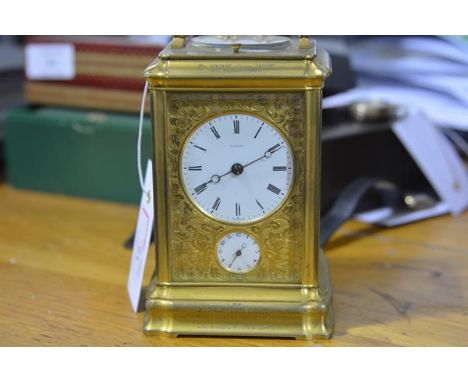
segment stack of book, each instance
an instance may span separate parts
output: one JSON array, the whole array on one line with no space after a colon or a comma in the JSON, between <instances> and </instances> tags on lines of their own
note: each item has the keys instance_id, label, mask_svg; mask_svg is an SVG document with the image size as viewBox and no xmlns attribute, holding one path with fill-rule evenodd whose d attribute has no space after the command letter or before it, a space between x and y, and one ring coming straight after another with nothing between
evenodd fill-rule
<instances>
[{"instance_id":1,"label":"stack of book","mask_svg":"<svg viewBox=\"0 0 468 382\"><path fill-rule=\"evenodd\" d=\"M141 195L136 165L137 153L136 149L141 101L144 84L143 71L157 56L164 44L164 38L160 37L159 42L150 37L143 41L134 38L114 37L58 37L31 37L26 40L26 99L30 105L11 109L5 116L5 155L7 182L14 187L128 203L138 203ZM142 163L145 168L147 158L151 158L152 146L150 119L147 115L143 124ZM148 104L145 111L150 112Z\"/></svg>"},{"instance_id":2,"label":"stack of book","mask_svg":"<svg viewBox=\"0 0 468 382\"><path fill-rule=\"evenodd\" d=\"M136 164L137 156L136 146L139 117L135 114L129 114L50 107L17 107L9 111L5 121L5 146L7 179L9 184L14 187L90 198L129 203L138 203L141 195ZM152 146L150 120L145 117L143 128L142 153L142 164L145 169L147 158L151 158Z\"/></svg>"},{"instance_id":3,"label":"stack of book","mask_svg":"<svg viewBox=\"0 0 468 382\"><path fill-rule=\"evenodd\" d=\"M74 77L70 79L35 79L27 78L25 89L27 102L37 105L49 105L126 112L138 112L140 108L141 97L144 84L143 71L156 57L166 42L164 36L154 41L123 37L81 37L61 36L41 37L32 37L27 40L27 45L50 44L70 44L74 53Z\"/></svg>"}]
</instances>

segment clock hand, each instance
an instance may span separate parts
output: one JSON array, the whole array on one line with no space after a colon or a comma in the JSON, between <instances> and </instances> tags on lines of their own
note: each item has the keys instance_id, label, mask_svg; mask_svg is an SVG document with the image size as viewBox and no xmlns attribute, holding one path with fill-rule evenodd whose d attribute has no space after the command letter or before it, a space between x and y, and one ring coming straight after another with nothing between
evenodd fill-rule
<instances>
[{"instance_id":1,"label":"clock hand","mask_svg":"<svg viewBox=\"0 0 468 382\"><path fill-rule=\"evenodd\" d=\"M241 250L237 250L235 253L234 258L231 263L230 262L229 268L231 268L233 264L239 256L241 256L242 253Z\"/></svg>"},{"instance_id":2,"label":"clock hand","mask_svg":"<svg viewBox=\"0 0 468 382\"><path fill-rule=\"evenodd\" d=\"M221 176L216 174L212 175L209 181L203 183L199 186L197 187L207 187L205 186L211 183L213 183L215 184L220 182L221 178L222 178L232 172L232 169L226 173L222 175Z\"/></svg>"},{"instance_id":3,"label":"clock hand","mask_svg":"<svg viewBox=\"0 0 468 382\"><path fill-rule=\"evenodd\" d=\"M225 173L221 175L213 174L210 180L204 183L205 185L211 183L219 183L222 178L231 173L235 173L233 174L238 175L242 172L243 166L238 163L235 163L228 172Z\"/></svg>"},{"instance_id":4,"label":"clock hand","mask_svg":"<svg viewBox=\"0 0 468 382\"><path fill-rule=\"evenodd\" d=\"M282 148L284 146L280 146L280 144L275 144L277 145L273 146L269 149L260 157L242 166L244 168L264 158L270 158L272 154Z\"/></svg>"},{"instance_id":5,"label":"clock hand","mask_svg":"<svg viewBox=\"0 0 468 382\"><path fill-rule=\"evenodd\" d=\"M211 177L211 181L214 183L218 183L221 179L222 178L227 175L231 173L232 171L233 173L232 167L229 171L224 174L219 176L220 175L216 175L216 174Z\"/></svg>"},{"instance_id":6,"label":"clock hand","mask_svg":"<svg viewBox=\"0 0 468 382\"><path fill-rule=\"evenodd\" d=\"M241 247L241 249L238 249L235 253L235 254L234 258L229 266L230 269L234 263L236 259L242 255L242 249L245 249L247 245L244 242Z\"/></svg>"},{"instance_id":7,"label":"clock hand","mask_svg":"<svg viewBox=\"0 0 468 382\"><path fill-rule=\"evenodd\" d=\"M203 183L194 188L194 191L198 194L199 194L204 191L207 187L207 185L211 183L215 184L220 182L221 178L227 175L233 171L231 167L231 170L228 172L220 176L216 174L212 176L210 180Z\"/></svg>"},{"instance_id":8,"label":"clock hand","mask_svg":"<svg viewBox=\"0 0 468 382\"><path fill-rule=\"evenodd\" d=\"M220 176L221 175L214 174L209 181L203 183L196 187L195 189L198 193L197 189L198 189L202 190L206 188L207 185L211 183L216 184L220 182L221 178L227 175L232 172L232 168L230 171Z\"/></svg>"},{"instance_id":9,"label":"clock hand","mask_svg":"<svg viewBox=\"0 0 468 382\"><path fill-rule=\"evenodd\" d=\"M250 162L245 165L238 163L234 163L229 171L221 175L216 174L212 175L210 180L197 187L205 187L211 183L218 184L222 178L231 173L235 175L239 175L243 173L244 168L264 158L270 158L272 154L282 148L284 146L280 146L280 144L276 144L270 148L260 157Z\"/></svg>"}]
</instances>

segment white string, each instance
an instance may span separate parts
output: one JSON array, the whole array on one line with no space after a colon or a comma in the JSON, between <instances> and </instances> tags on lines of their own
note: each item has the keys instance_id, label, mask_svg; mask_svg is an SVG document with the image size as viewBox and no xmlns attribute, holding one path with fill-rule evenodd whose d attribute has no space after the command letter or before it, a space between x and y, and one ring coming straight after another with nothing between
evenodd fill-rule
<instances>
[{"instance_id":1,"label":"white string","mask_svg":"<svg viewBox=\"0 0 468 382\"><path fill-rule=\"evenodd\" d=\"M143 92L140 111L139 128L138 132L137 151L137 165L140 184L142 192L149 194L148 193L152 190L145 190L144 181L142 173L141 162L141 145L143 125L144 118L145 104L146 96L148 89L148 83L146 80Z\"/></svg>"}]
</instances>

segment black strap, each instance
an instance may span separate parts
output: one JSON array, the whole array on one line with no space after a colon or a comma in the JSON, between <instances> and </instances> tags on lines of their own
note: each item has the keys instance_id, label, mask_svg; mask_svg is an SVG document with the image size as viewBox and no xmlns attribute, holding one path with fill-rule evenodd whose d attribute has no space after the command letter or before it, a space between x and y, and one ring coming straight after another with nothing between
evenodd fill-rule
<instances>
[{"instance_id":1,"label":"black strap","mask_svg":"<svg viewBox=\"0 0 468 382\"><path fill-rule=\"evenodd\" d=\"M326 215L321 220L320 231L320 246L323 247L328 241L336 230L345 222L352 217L364 196L371 190L377 191L382 198L385 199L386 205L394 205L400 201L400 194L397 187L389 182L379 178L372 178L362 177L355 180L348 184L338 197ZM126 241L124 245L129 249L133 248L134 238L134 232ZM154 242L154 231L150 240Z\"/></svg>"},{"instance_id":2,"label":"black strap","mask_svg":"<svg viewBox=\"0 0 468 382\"><path fill-rule=\"evenodd\" d=\"M381 197L385 199L388 205L393 205L399 202L400 197L397 187L389 182L379 178L371 178L363 177L355 180L348 184L338 197L326 215L321 219L320 234L320 246L323 247L328 241L336 230L345 222L353 216L363 197L371 190L378 191Z\"/></svg>"}]
</instances>

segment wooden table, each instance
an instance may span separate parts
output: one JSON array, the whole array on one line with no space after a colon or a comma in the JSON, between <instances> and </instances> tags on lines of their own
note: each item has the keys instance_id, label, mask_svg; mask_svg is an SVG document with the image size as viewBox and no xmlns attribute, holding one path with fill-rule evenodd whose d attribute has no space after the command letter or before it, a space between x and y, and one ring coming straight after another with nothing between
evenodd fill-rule
<instances>
[{"instance_id":1,"label":"wooden table","mask_svg":"<svg viewBox=\"0 0 468 382\"><path fill-rule=\"evenodd\" d=\"M13 190L0 185L0 345L91 345L217 346L323 346L468 345L468 214L455 218L446 216L399 228L384 230L354 222L347 223L335 236L326 249L331 268L336 316L336 334L333 340L316 342L281 339L185 337L173 338L164 336L146 337L142 331L143 313L133 314L125 291L130 253L122 244L134 227L137 207L47 194ZM148 281L154 262L152 255L144 278Z\"/></svg>"}]
</instances>

